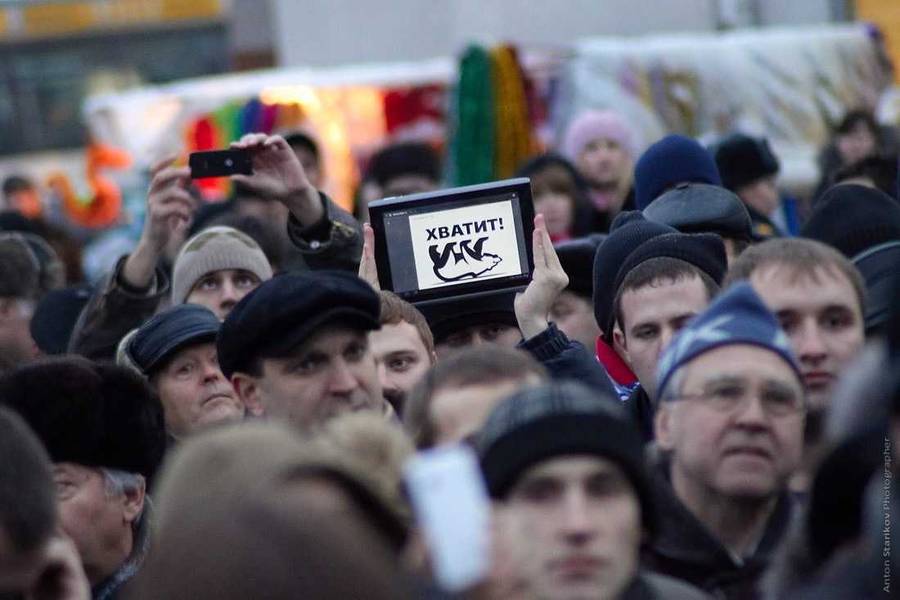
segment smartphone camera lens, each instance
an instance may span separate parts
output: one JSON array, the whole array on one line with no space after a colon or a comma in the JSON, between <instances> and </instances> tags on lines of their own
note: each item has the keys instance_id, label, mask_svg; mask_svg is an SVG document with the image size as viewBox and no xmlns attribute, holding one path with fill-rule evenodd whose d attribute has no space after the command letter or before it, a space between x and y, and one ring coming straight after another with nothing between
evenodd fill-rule
<instances>
[{"instance_id":1,"label":"smartphone camera lens","mask_svg":"<svg viewBox=\"0 0 900 600\"><path fill-rule=\"evenodd\" d=\"M233 160L229 158L228 158L226 159L225 160L225 166L229 168L233 167Z\"/></svg>"}]
</instances>

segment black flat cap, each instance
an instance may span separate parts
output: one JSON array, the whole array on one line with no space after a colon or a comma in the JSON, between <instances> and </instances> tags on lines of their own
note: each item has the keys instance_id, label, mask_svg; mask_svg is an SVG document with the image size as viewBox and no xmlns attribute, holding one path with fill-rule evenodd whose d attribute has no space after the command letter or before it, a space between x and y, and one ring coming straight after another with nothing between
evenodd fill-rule
<instances>
[{"instance_id":1,"label":"black flat cap","mask_svg":"<svg viewBox=\"0 0 900 600\"><path fill-rule=\"evenodd\" d=\"M150 376L160 368L178 351L188 346L214 341L221 326L217 317L208 308L193 304L182 304L170 308L154 316L142 325L128 343L127 348L129 357L145 376Z\"/></svg>"},{"instance_id":2,"label":"black flat cap","mask_svg":"<svg viewBox=\"0 0 900 600\"><path fill-rule=\"evenodd\" d=\"M569 279L569 283L566 290L590 300L593 294L593 264L597 249L606 236L602 234L593 234L588 236L565 241L556 245L555 249L561 264Z\"/></svg>"},{"instance_id":3,"label":"black flat cap","mask_svg":"<svg viewBox=\"0 0 900 600\"><path fill-rule=\"evenodd\" d=\"M316 271L284 274L265 282L241 300L232 310L222 325L217 341L219 363L224 375L229 378L235 372L246 368L257 358L274 358L286 356L321 327L329 322L338 322L343 326L365 330L379 329L380 300L376 292L365 282L353 274L337 271Z\"/></svg>"},{"instance_id":4,"label":"black flat cap","mask_svg":"<svg viewBox=\"0 0 900 600\"><path fill-rule=\"evenodd\" d=\"M753 235L752 222L747 208L737 195L723 187L700 183L682 183L656 199L642 211L647 220L668 225L683 233L715 233L728 238L750 241Z\"/></svg>"}]
</instances>

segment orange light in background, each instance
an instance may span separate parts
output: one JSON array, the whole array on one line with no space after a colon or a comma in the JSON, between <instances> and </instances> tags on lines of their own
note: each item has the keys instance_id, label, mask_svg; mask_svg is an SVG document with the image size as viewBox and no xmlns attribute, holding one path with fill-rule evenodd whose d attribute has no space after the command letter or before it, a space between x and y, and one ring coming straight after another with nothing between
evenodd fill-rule
<instances>
[{"instance_id":1,"label":"orange light in background","mask_svg":"<svg viewBox=\"0 0 900 600\"><path fill-rule=\"evenodd\" d=\"M885 38L886 49L895 67L894 76L896 82L900 82L900 2L885 0L855 0L855 13L858 20L871 22L878 26Z\"/></svg>"},{"instance_id":2,"label":"orange light in background","mask_svg":"<svg viewBox=\"0 0 900 600\"><path fill-rule=\"evenodd\" d=\"M370 148L382 144L385 135L384 112L382 94L379 88L369 87L315 88L310 86L298 85L294 86L276 86L264 89L258 97L264 104L279 105L283 111L293 105L298 107L305 118L302 123L293 123L294 126L303 126L309 128L320 144L323 156L327 190L337 203L348 210L352 210L354 192L359 181L359 176L354 157L354 150Z\"/></svg>"}]
</instances>

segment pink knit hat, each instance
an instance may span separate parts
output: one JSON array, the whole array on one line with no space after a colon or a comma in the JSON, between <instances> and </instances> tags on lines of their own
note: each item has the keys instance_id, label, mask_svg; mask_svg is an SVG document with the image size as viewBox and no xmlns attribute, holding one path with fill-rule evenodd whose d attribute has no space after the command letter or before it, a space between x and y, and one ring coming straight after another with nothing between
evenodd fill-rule
<instances>
[{"instance_id":1,"label":"pink knit hat","mask_svg":"<svg viewBox=\"0 0 900 600\"><path fill-rule=\"evenodd\" d=\"M612 110L586 111L576 117L569 125L564 136L560 149L563 155L573 162L577 161L578 157L588 143L598 138L609 139L618 143L629 155L632 159L637 157L637 143L634 130L625 120L621 114Z\"/></svg>"}]
</instances>

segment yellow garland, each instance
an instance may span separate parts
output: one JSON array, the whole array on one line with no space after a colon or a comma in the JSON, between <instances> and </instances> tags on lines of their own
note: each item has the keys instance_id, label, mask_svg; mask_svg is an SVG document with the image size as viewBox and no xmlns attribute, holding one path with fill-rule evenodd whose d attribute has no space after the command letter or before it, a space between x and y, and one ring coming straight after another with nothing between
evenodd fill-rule
<instances>
[{"instance_id":1,"label":"yellow garland","mask_svg":"<svg viewBox=\"0 0 900 600\"><path fill-rule=\"evenodd\" d=\"M491 74L494 91L495 145L494 169L496 178L506 178L512 176L520 164L532 155L534 147L522 72L513 49L509 46L501 46L491 50Z\"/></svg>"}]
</instances>

